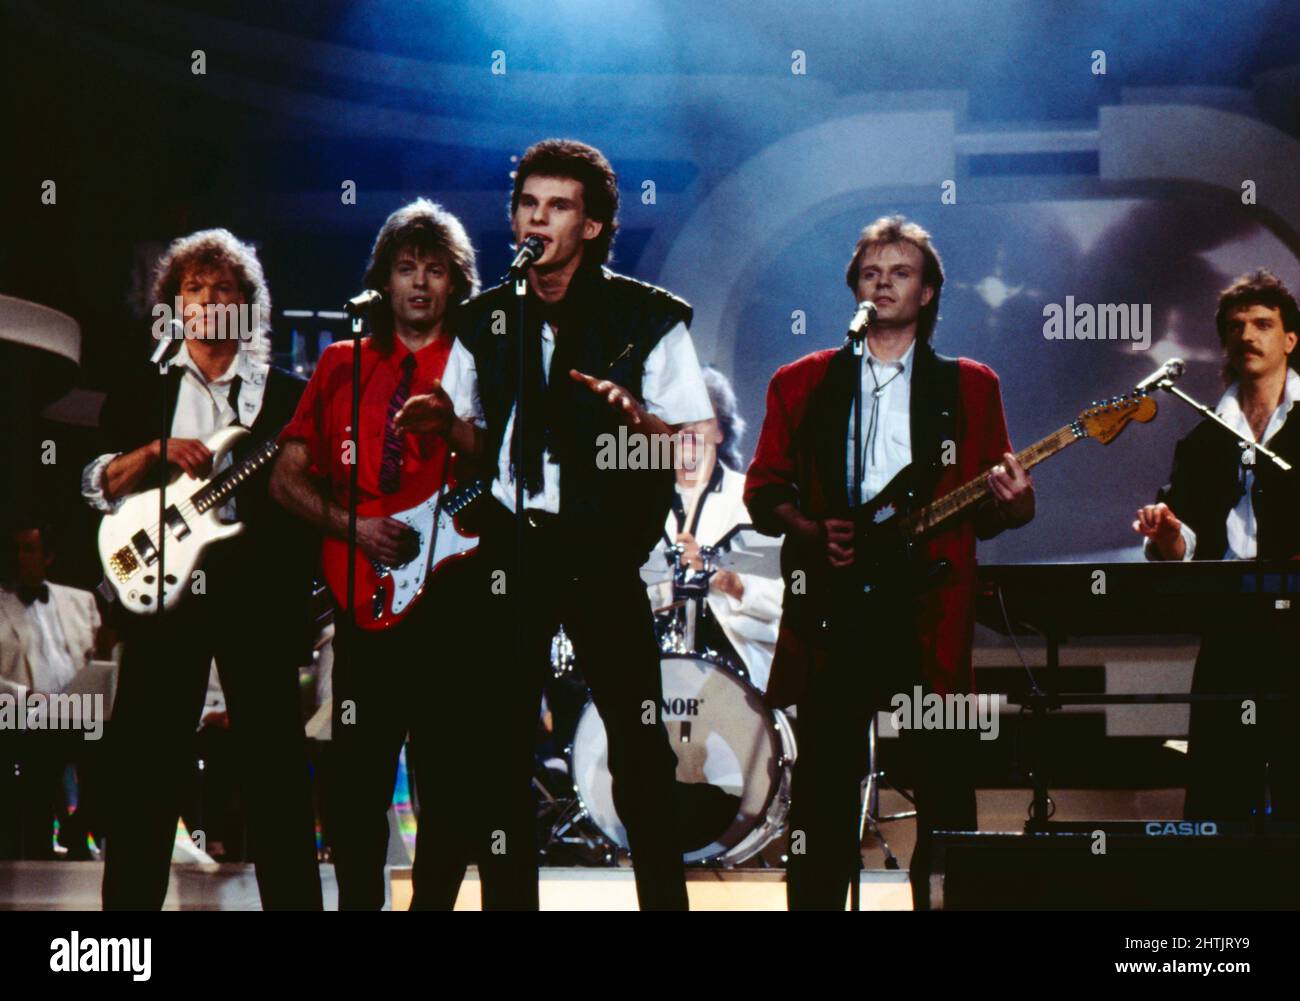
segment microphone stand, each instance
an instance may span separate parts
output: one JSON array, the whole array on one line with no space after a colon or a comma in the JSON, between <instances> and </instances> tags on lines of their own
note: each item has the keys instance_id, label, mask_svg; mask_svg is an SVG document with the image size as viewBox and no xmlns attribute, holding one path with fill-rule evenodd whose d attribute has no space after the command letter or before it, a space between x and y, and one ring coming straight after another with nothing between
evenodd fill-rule
<instances>
[{"instance_id":1,"label":"microphone stand","mask_svg":"<svg viewBox=\"0 0 1300 1001\"><path fill-rule=\"evenodd\" d=\"M518 597L525 585L525 555L526 529L524 508L523 453L525 408L524 391L525 369L526 305L527 283L524 271L511 267L506 276L506 281L513 281L516 306L516 375L514 425L513 432L521 446L518 455L518 461L513 463L515 531L516 535L516 572L519 579L515 582L514 593ZM524 664L525 650L524 629L516 628L516 665ZM507 448L511 448L511 442L506 442Z\"/></svg>"},{"instance_id":2,"label":"microphone stand","mask_svg":"<svg viewBox=\"0 0 1300 1001\"><path fill-rule=\"evenodd\" d=\"M870 830L882 848L887 869L899 869L899 864L888 844L880 827L881 822L909 819L917 816L915 809L881 817L879 810L879 792L885 776L878 765L877 711L873 705L868 718L867 734L868 748L866 777L863 784L854 863L854 874L850 887L850 910L860 911L860 879L862 868L861 845L864 835ZM859 337L850 336L853 354L857 362L855 373L853 437L854 447L853 494L852 508L860 505L864 469L863 458L864 445L861 419L866 336L865 332ZM910 804L915 802L905 791L897 790ZM838 645L843 639L837 636L832 641ZM855 560L857 555L855 537ZM858 587L854 582L848 586Z\"/></svg>"},{"instance_id":3,"label":"microphone stand","mask_svg":"<svg viewBox=\"0 0 1300 1001\"><path fill-rule=\"evenodd\" d=\"M351 320L353 347L352 372L351 420L353 451L349 474L349 485L347 551L347 589L346 612L353 631L357 629L355 601L357 540L356 535L357 520L360 435L361 357L364 316L359 311Z\"/></svg>"},{"instance_id":4,"label":"microphone stand","mask_svg":"<svg viewBox=\"0 0 1300 1001\"><path fill-rule=\"evenodd\" d=\"M855 360L854 373L854 415L853 428L854 460L852 481L853 491L850 508L857 508L862 502L863 456L862 423L862 395L863 375L862 368L865 363L865 332L861 335L850 339L852 353ZM854 855L850 888L850 909L855 912L860 910L860 883L862 867L861 846L863 823L869 816L870 801L863 803ZM874 786L875 760L868 761L868 801L870 791ZM870 739L874 722L874 706L868 722L869 750L874 749L874 740ZM843 641L842 634L832 638L836 648L840 648ZM854 558L858 558L855 529L854 548ZM838 634L842 627L837 627Z\"/></svg>"},{"instance_id":5,"label":"microphone stand","mask_svg":"<svg viewBox=\"0 0 1300 1001\"><path fill-rule=\"evenodd\" d=\"M1253 441L1238 432L1209 407L1201 403L1174 386L1172 377L1166 376L1148 386L1153 389L1157 388L1166 390L1185 402L1204 417L1213 421L1236 438L1244 453L1255 452L1261 453L1275 463L1283 472L1290 472L1293 466L1262 443Z\"/></svg>"},{"instance_id":6,"label":"microphone stand","mask_svg":"<svg viewBox=\"0 0 1300 1001\"><path fill-rule=\"evenodd\" d=\"M526 270L545 251L542 242L536 235L526 239L507 272L504 281L513 282L516 305L516 379L514 413L514 434L522 445L524 438L525 404L525 312L527 289ZM522 582L524 575L524 554L525 540L524 487L521 464L516 463L514 470L517 570ZM519 657L523 658L522 634L517 632ZM523 459L521 447L519 458Z\"/></svg>"},{"instance_id":7,"label":"microphone stand","mask_svg":"<svg viewBox=\"0 0 1300 1001\"><path fill-rule=\"evenodd\" d=\"M517 320L515 418L514 434L522 445L524 441L525 399L525 355L524 340L527 335L525 328L525 310L527 283L524 273L511 269L507 276L508 280L513 278ZM523 456L521 447L514 471L516 544L517 548L516 566L522 585L524 576L525 520L524 507L524 488L522 462ZM517 633L519 649L517 657L522 658L522 630Z\"/></svg>"}]
</instances>

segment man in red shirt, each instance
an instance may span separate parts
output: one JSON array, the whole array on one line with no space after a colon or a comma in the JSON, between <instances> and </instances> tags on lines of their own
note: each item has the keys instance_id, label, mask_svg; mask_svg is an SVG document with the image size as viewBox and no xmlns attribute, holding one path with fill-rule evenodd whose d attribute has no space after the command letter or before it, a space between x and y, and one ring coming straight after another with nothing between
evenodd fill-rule
<instances>
[{"instance_id":1,"label":"man in red shirt","mask_svg":"<svg viewBox=\"0 0 1300 1001\"><path fill-rule=\"evenodd\" d=\"M860 865L858 819L869 719L898 692L910 694L915 683L939 695L971 692L976 540L1028 522L1035 512L1032 482L1011 453L997 376L978 361L941 358L929 344L937 319L944 270L926 230L897 217L879 219L862 231L845 278L857 301L872 300L879 309L860 362L849 347L815 352L778 369L770 383L762 431L747 477L745 499L756 529L784 537L782 563L788 575L782 619L767 695L775 707L796 703L800 751L793 776L791 830L804 836L791 844L787 895L791 909L840 909ZM969 517L933 534L923 546L925 559L949 564L946 578L918 595L883 587L854 604L852 615L837 616L839 592L827 582L829 570L853 567L856 538L850 511L871 499L909 464L918 473L917 500L922 504L984 474L993 495ZM915 752L918 837L911 867L916 906L927 906L930 831L975 828L975 789L965 774L972 731L943 730L905 735ZM853 399L856 381L863 386L861 497L854 498Z\"/></svg>"},{"instance_id":2,"label":"man in red shirt","mask_svg":"<svg viewBox=\"0 0 1300 1001\"><path fill-rule=\"evenodd\" d=\"M442 207L421 199L392 213L377 236L364 284L384 294L371 313L372 335L361 342L360 434L351 429L353 341L332 343L322 355L294 417L281 436L283 448L272 477L272 496L325 534L346 539L351 462L357 462L358 504L384 497L411 499L392 510L410 508L444 484L454 455L475 455L481 419L470 356L445 326L447 313L479 289L474 250L460 222ZM458 687L470 678L466 624L448 607L467 591L464 562L434 576L405 619L383 631L366 632L351 623L343 595L335 595L333 764L326 814L335 863L340 909L380 909L385 901L384 870L388 838L387 820L401 747L410 733L416 777L438 775L439 800L458 803L459 823L437 822L426 812L418 824L412 908L451 908L469 859L478 852L467 804L474 793L468 769L434 771L433 709L438 706L439 743L465 714L444 707L461 705ZM356 544L364 557L393 567L408 561L417 549L413 531L392 517L357 517Z\"/></svg>"}]
</instances>

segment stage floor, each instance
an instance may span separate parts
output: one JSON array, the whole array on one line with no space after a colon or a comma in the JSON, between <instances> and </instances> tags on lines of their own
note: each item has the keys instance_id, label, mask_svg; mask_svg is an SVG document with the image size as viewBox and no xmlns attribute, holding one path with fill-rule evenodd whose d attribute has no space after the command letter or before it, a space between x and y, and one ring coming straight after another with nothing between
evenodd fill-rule
<instances>
[{"instance_id":1,"label":"stage floor","mask_svg":"<svg viewBox=\"0 0 1300 1001\"><path fill-rule=\"evenodd\" d=\"M99 910L102 862L0 862L0 910ZM763 853L772 868L744 867L730 870L689 868L688 887L692 908L700 910L785 910L785 883L777 846ZM252 865L174 864L165 910L257 910L260 906ZM542 868L540 894L542 910L629 910L637 908L632 870L625 866L601 868ZM1179 819L1182 807L1183 790L1054 790L1055 821L1088 820ZM885 824L885 835L902 869L885 869L885 854L871 837L863 846L862 908L866 910L910 910L912 905L906 870L915 842L915 822L907 820ZM979 790L978 805L982 831L1022 832L1029 799L1028 790ZM393 867L390 883L393 910L405 909L410 902L410 867ZM478 910L480 899L477 872L471 868L456 904L458 910ZM321 875L327 910L336 906L337 894L332 865L321 865ZM887 789L881 799L882 814L906 810L907 802Z\"/></svg>"},{"instance_id":2,"label":"stage floor","mask_svg":"<svg viewBox=\"0 0 1300 1001\"><path fill-rule=\"evenodd\" d=\"M37 862L0 862L0 911L87 911L100 910L101 862ZM543 868L540 874L540 904L545 911L607 911L636 910L637 902L632 869L625 867L609 868ZM230 864L214 865L174 864L165 910L260 910L255 876L251 865ZM688 890L692 910L782 911L786 909L784 871L748 869L719 871L692 869L688 874ZM872 910L911 910L911 895L906 872L881 870L862 873L862 908ZM410 903L410 868L393 868L390 883L393 910L405 910ZM480 910L480 893L477 872L471 868L456 904L456 910ZM321 872L327 910L336 907L337 896L332 865L322 865Z\"/></svg>"}]
</instances>

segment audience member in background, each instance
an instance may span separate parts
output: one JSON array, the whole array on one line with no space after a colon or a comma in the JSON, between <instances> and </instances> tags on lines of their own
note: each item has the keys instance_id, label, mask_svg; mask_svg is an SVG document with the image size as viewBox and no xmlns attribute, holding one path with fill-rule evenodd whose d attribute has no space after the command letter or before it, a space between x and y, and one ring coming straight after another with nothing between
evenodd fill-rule
<instances>
[{"instance_id":1,"label":"audience member in background","mask_svg":"<svg viewBox=\"0 0 1300 1001\"><path fill-rule=\"evenodd\" d=\"M11 696L18 712L25 712L29 692L48 696L64 693L93 657L101 619L93 593L48 581L45 575L55 559L47 531L32 523L15 524L6 540L4 583L0 588L0 696ZM16 730L6 728L0 732L0 857L54 858L53 825L56 818L60 825L60 842L73 858L89 858L84 809L73 808L65 789L65 774L74 762L85 772L97 741L86 741L83 733L40 729ZM89 783L84 784L77 803L84 807Z\"/></svg>"}]
</instances>

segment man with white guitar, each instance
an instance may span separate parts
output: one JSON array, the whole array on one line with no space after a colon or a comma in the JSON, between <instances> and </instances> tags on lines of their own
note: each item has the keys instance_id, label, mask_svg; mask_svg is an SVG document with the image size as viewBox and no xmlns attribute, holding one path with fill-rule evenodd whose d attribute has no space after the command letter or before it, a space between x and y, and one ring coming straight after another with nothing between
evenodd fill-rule
<instances>
[{"instance_id":1,"label":"man with white guitar","mask_svg":"<svg viewBox=\"0 0 1300 1001\"><path fill-rule=\"evenodd\" d=\"M268 497L266 470L223 498L216 516L209 517L186 505L211 471L213 436L239 424L249 429L231 458L274 435L290 417L302 392L303 380L270 365L270 294L254 248L222 229L201 231L173 242L158 264L152 294L161 309L181 302L185 336L165 377L150 371L145 359L109 395L99 421L102 451L83 471L83 496L110 521L132 505L131 494L157 487L161 447L156 435L165 409L169 416L168 465L178 467L166 497L182 514L168 533L163 559L177 597L163 612L120 616L125 649L107 749L112 759L103 900L106 909L159 909L164 903L183 786L192 771L194 734L214 658L226 695L246 797L250 845L265 909L320 909L321 897L305 740L299 704L297 668L310 653L311 535ZM118 550L118 560L134 561L145 571L135 597L142 602L155 586L156 553L150 541L142 550ZM239 536L212 544L195 571L180 568L196 536L218 538L237 517L244 527ZM250 322L233 330L221 326L219 307L248 318ZM157 538L156 505L139 528L139 538Z\"/></svg>"},{"instance_id":2,"label":"man with white guitar","mask_svg":"<svg viewBox=\"0 0 1300 1001\"><path fill-rule=\"evenodd\" d=\"M476 455L481 419L469 355L446 326L447 312L479 289L474 250L459 220L440 206L421 198L391 214L376 237L364 285L383 294L370 310L371 336L361 342L360 435L352 432L353 341L338 341L324 351L292 422L282 434L283 449L273 474L272 493L281 503L325 536L324 569L336 602L331 780L327 784L327 831L333 850L341 910L382 908L389 813L400 749L410 734L415 776L434 776L434 752L469 715L475 673L466 614L466 562L455 557L430 568L431 557L455 528L418 521L419 511L436 509L453 482L459 457ZM438 802L454 805L455 819L432 815L432 784L418 822L412 909L451 909L467 863L475 853L473 803L480 790L470 766L439 770ZM357 475L358 592L363 594L348 611L346 552L352 465ZM413 600L391 593L401 572L412 570ZM331 552L343 554L341 587L331 573Z\"/></svg>"}]
</instances>

